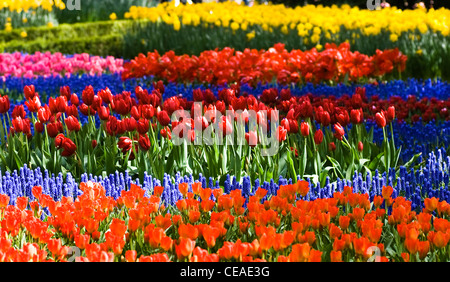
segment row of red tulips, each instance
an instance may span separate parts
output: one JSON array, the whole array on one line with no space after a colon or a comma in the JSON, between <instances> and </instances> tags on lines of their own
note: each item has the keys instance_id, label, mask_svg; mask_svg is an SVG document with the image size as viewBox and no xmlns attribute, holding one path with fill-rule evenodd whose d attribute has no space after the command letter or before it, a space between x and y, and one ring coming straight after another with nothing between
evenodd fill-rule
<instances>
[{"instance_id":1,"label":"row of red tulips","mask_svg":"<svg viewBox=\"0 0 450 282\"><path fill-rule=\"evenodd\" d=\"M287 51L284 44L279 43L267 50L245 49L243 52L228 48L205 51L198 56L176 55L172 50L161 56L157 51L146 54L141 54L133 60L124 64L123 79L147 77L153 76L157 79L161 79L172 82L220 84L230 84L236 82L244 82L254 85L260 82L269 83L275 80L279 83L283 84L307 82L319 83L327 81L343 82L347 80L354 81L370 78L377 78L393 72L400 73L405 70L407 57L397 49L378 51L372 56L350 51L350 45L346 42L338 46L326 43L324 50L319 52L316 48L305 51L297 50Z\"/></svg>"},{"instance_id":2,"label":"row of red tulips","mask_svg":"<svg viewBox=\"0 0 450 282\"><path fill-rule=\"evenodd\" d=\"M450 204L435 198L425 198L425 207L419 214L411 210L411 203L402 197L392 198L392 187L385 186L381 195L370 201L367 194L352 193L352 187L345 187L342 192L335 192L332 198L307 201L303 199L309 189L307 181L300 181L294 184L281 186L277 195L266 199L267 190L260 188L256 190L246 204L240 190L234 190L229 194L224 194L222 189L203 188L199 182L191 185L182 182L178 188L183 197L176 203L176 207L165 207L160 198L164 188L156 186L152 195L145 196L147 192L134 184L117 199L105 195L105 190L101 185L90 182L81 184L82 195L75 199L64 197L59 203L42 193L42 188L37 186L32 189L34 199L18 197L15 206L8 205L9 197L0 194L0 261L125 261L129 262L174 261L208 262L227 261L255 262L260 261L294 262L319 261L367 261L373 259L380 261L449 261L450 220ZM44 220L40 220L44 210L51 214Z\"/></svg>"},{"instance_id":3,"label":"row of red tulips","mask_svg":"<svg viewBox=\"0 0 450 282\"><path fill-rule=\"evenodd\" d=\"M8 147L4 146L3 168L12 170L28 164L49 168L57 173L63 168L77 176L85 172L96 173L105 166L108 174L134 166L141 177L145 171L162 178L165 172L203 174L207 176L219 177L227 171L239 177L246 174L254 178L271 179L281 175L296 178L299 171L302 178L304 174L316 175L322 183L328 175L327 169L320 169L331 163L336 177L344 178L344 174L359 171L383 171L397 167L400 151L395 147L392 130L394 119L415 121L417 116L428 116L437 120L448 120L450 100L424 99L418 101L412 96L406 101L395 98L385 100L375 97L367 98L364 88L358 88L352 96L332 97L292 96L289 90L266 89L259 97L239 93L235 87L220 90L217 98L210 90L195 90L193 102L181 97L171 97L163 100L164 86L161 81L156 83L151 93L138 86L133 93L125 91L114 95L107 87L95 93L90 85L79 96L67 87L61 87L60 96L49 98L48 104L41 103L40 96L32 84L24 87L25 105L20 104L11 109L8 96L0 96L0 113L3 117L0 133L3 140L8 139ZM373 143L373 134L367 133L365 123L372 119L384 132L384 142L382 148ZM223 137L225 146L205 146L210 128L214 128L214 138ZM272 148L278 150L267 158L259 157ZM189 145L193 144L202 146L173 146L185 141ZM389 124L392 140L388 140L386 128ZM255 124L249 127L251 117ZM176 119L171 115L181 113ZM341 164L340 169L335 166L336 162ZM387 156L381 161L380 154ZM61 155L55 152L62 148ZM281 146L268 147L276 143ZM272 133L267 140L268 130ZM242 127L241 120L248 128ZM32 126L36 134L32 136ZM242 140L234 140L241 135ZM205 173L205 166L210 168Z\"/></svg>"},{"instance_id":4,"label":"row of red tulips","mask_svg":"<svg viewBox=\"0 0 450 282\"><path fill-rule=\"evenodd\" d=\"M270 112L274 110L280 111L281 120L285 118L283 126L291 133L297 133L299 129L298 121L309 119L315 120L324 127L338 123L343 127L362 123L365 119L376 121L381 128L387 123L376 114L386 111L388 123L393 120L395 115L399 121L417 122L421 119L426 122L433 120L449 120L450 99L444 100L424 98L419 100L414 96L409 96L406 101L398 97L393 97L388 100L381 99L377 96L369 98L365 96L365 88L357 88L353 95L345 95L339 98L332 96L326 98L309 95L299 97L291 95L290 89L284 89L280 92L274 88L264 90L259 97L238 93L234 87L219 91L218 98L209 90L194 90L194 98L192 102L182 97L171 97L163 101L164 86L159 81L158 88L149 93L138 85L135 90L136 99L128 91L118 94L113 94L107 87L96 94L91 86L87 86L80 97L75 93L71 93L70 88L66 87L61 88L61 93L59 97L49 99L48 104L43 104L33 85L24 87L25 105L34 118L35 126L38 132L42 132L47 123L50 136L54 137L64 129L60 121L63 114L67 117L66 121L70 131L80 131L81 125L77 122L81 112L85 116L96 116L103 121L115 121L114 115L120 115L124 120L117 120L117 128L113 128L111 124L105 128L110 135L122 134L127 131L133 131L137 128L140 134L147 133L148 123L156 121L164 127L172 124L172 114L179 110L185 110L193 113L197 108L196 102L201 103L202 124L204 128L208 126L207 118L214 120L216 111L222 115L226 115L226 111L245 111L241 114L248 120L247 110L268 111L266 121L270 121ZM19 104L12 109L12 123L18 125L11 127L12 132L23 132L27 135L31 133L31 124L23 105ZM7 114L10 110L10 102L7 94L0 98L0 114ZM388 112L389 107L395 108L395 112ZM130 117L135 119L126 119Z\"/></svg>"}]
</instances>

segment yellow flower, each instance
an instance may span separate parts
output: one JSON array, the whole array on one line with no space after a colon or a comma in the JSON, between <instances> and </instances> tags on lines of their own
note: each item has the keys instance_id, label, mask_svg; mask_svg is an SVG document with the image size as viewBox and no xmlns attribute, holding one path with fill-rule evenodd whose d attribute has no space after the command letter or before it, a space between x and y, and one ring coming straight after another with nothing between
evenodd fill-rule
<instances>
[{"instance_id":1,"label":"yellow flower","mask_svg":"<svg viewBox=\"0 0 450 282\"><path fill-rule=\"evenodd\" d=\"M230 26L234 22L240 25L240 29L245 30L249 27L258 27L268 32L277 32L280 28L284 34L288 28L292 30L297 27L298 34L303 37L309 36L314 34L321 35L330 40L339 37L341 27L347 30L349 34L356 33L368 36L389 32L398 36L404 33L413 33L417 30L423 33L429 32L440 33L446 37L450 32L450 9L428 10L419 9L411 10L401 10L394 7L385 8L375 11L344 5L340 6L336 5L326 7L322 5L308 5L291 8L281 5L267 4L255 4L251 7L244 5L239 5L231 1L203 3L192 5L180 5L176 8L173 1L153 7L142 7L132 6L125 14L125 18L138 19L147 19L153 22L165 22L170 25L174 24L173 16L183 20L183 25L204 26L214 28L214 23L224 27ZM26 10L30 8L33 13L39 6L46 10L61 4L62 0L5 0L0 2L0 9L5 8L14 11ZM32 1L33 4L24 4ZM359 37L355 35L355 39Z\"/></svg>"},{"instance_id":2,"label":"yellow flower","mask_svg":"<svg viewBox=\"0 0 450 282\"><path fill-rule=\"evenodd\" d=\"M11 23L6 23L5 26L5 31L7 32L11 32L12 31L12 27Z\"/></svg>"},{"instance_id":3,"label":"yellow flower","mask_svg":"<svg viewBox=\"0 0 450 282\"><path fill-rule=\"evenodd\" d=\"M426 24L424 23L420 23L422 24L419 24L418 28L421 33L423 34L427 32L428 30L428 28Z\"/></svg>"},{"instance_id":4,"label":"yellow flower","mask_svg":"<svg viewBox=\"0 0 450 282\"><path fill-rule=\"evenodd\" d=\"M283 25L281 29L281 32L286 35L289 33L288 27L285 25Z\"/></svg>"},{"instance_id":5,"label":"yellow flower","mask_svg":"<svg viewBox=\"0 0 450 282\"><path fill-rule=\"evenodd\" d=\"M22 38L26 38L27 36L27 32L26 31L22 31L20 34L20 35Z\"/></svg>"},{"instance_id":6,"label":"yellow flower","mask_svg":"<svg viewBox=\"0 0 450 282\"><path fill-rule=\"evenodd\" d=\"M323 48L324 47L320 44L317 44L315 48L319 51L321 51Z\"/></svg>"},{"instance_id":7,"label":"yellow flower","mask_svg":"<svg viewBox=\"0 0 450 282\"><path fill-rule=\"evenodd\" d=\"M416 52L416 54L421 55L423 54L423 50L422 49L418 49Z\"/></svg>"},{"instance_id":8,"label":"yellow flower","mask_svg":"<svg viewBox=\"0 0 450 282\"><path fill-rule=\"evenodd\" d=\"M398 39L398 35L394 33L392 33L389 38L391 40L389 41L396 42Z\"/></svg>"},{"instance_id":9,"label":"yellow flower","mask_svg":"<svg viewBox=\"0 0 450 282\"><path fill-rule=\"evenodd\" d=\"M117 17L116 13L111 13L109 17L111 21L112 20L113 21L117 19Z\"/></svg>"},{"instance_id":10,"label":"yellow flower","mask_svg":"<svg viewBox=\"0 0 450 282\"><path fill-rule=\"evenodd\" d=\"M175 31L179 31L181 27L181 24L178 18L174 20L173 25Z\"/></svg>"},{"instance_id":11,"label":"yellow flower","mask_svg":"<svg viewBox=\"0 0 450 282\"><path fill-rule=\"evenodd\" d=\"M23 18L22 21L23 23L27 23L28 21L28 19L27 18Z\"/></svg>"},{"instance_id":12,"label":"yellow flower","mask_svg":"<svg viewBox=\"0 0 450 282\"><path fill-rule=\"evenodd\" d=\"M232 22L230 26L233 31L238 30L240 26L239 25L237 22Z\"/></svg>"},{"instance_id":13,"label":"yellow flower","mask_svg":"<svg viewBox=\"0 0 450 282\"><path fill-rule=\"evenodd\" d=\"M256 37L254 36L256 35L255 32L251 32L246 34L248 40L250 40Z\"/></svg>"},{"instance_id":14,"label":"yellow flower","mask_svg":"<svg viewBox=\"0 0 450 282\"><path fill-rule=\"evenodd\" d=\"M312 43L316 43L320 40L320 36L317 34L313 34L311 37L311 41Z\"/></svg>"},{"instance_id":15,"label":"yellow flower","mask_svg":"<svg viewBox=\"0 0 450 282\"><path fill-rule=\"evenodd\" d=\"M48 22L47 25L47 27L51 28L55 26L54 25L52 22Z\"/></svg>"}]
</instances>

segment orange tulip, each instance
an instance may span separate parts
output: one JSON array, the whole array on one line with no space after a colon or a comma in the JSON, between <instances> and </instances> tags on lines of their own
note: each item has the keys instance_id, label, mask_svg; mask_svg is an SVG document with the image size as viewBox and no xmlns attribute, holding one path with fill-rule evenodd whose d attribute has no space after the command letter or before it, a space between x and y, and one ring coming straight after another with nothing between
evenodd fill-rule
<instances>
[{"instance_id":1,"label":"orange tulip","mask_svg":"<svg viewBox=\"0 0 450 282\"><path fill-rule=\"evenodd\" d=\"M409 253L413 255L418 252L419 248L419 240L417 239L412 239L409 238L405 239L405 246Z\"/></svg>"},{"instance_id":2,"label":"orange tulip","mask_svg":"<svg viewBox=\"0 0 450 282\"><path fill-rule=\"evenodd\" d=\"M289 255L289 260L292 262L305 262L309 259L311 248L309 244L308 243L304 243L302 244L296 244L292 246L292 250L290 254Z\"/></svg>"},{"instance_id":3,"label":"orange tulip","mask_svg":"<svg viewBox=\"0 0 450 282\"><path fill-rule=\"evenodd\" d=\"M382 198L384 197L379 196L375 196L373 200L373 203L376 208L379 208L382 204L384 199Z\"/></svg>"},{"instance_id":4,"label":"orange tulip","mask_svg":"<svg viewBox=\"0 0 450 282\"><path fill-rule=\"evenodd\" d=\"M312 249L311 248L309 257L308 262L321 262L322 254L322 252L318 250Z\"/></svg>"},{"instance_id":5,"label":"orange tulip","mask_svg":"<svg viewBox=\"0 0 450 282\"><path fill-rule=\"evenodd\" d=\"M430 250L430 243L427 241L419 241L418 246L419 257L420 259L424 259L428 254Z\"/></svg>"},{"instance_id":6,"label":"orange tulip","mask_svg":"<svg viewBox=\"0 0 450 282\"><path fill-rule=\"evenodd\" d=\"M433 212L438 207L439 199L434 197L432 198L427 198L424 200L425 210L429 212Z\"/></svg>"},{"instance_id":7,"label":"orange tulip","mask_svg":"<svg viewBox=\"0 0 450 282\"><path fill-rule=\"evenodd\" d=\"M340 251L331 251L330 254L330 258L331 262L340 262L344 261L342 259L342 252Z\"/></svg>"},{"instance_id":8,"label":"orange tulip","mask_svg":"<svg viewBox=\"0 0 450 282\"><path fill-rule=\"evenodd\" d=\"M202 184L199 182L194 182L196 183L192 183L192 190L195 195L199 195L201 187Z\"/></svg>"},{"instance_id":9,"label":"orange tulip","mask_svg":"<svg viewBox=\"0 0 450 282\"><path fill-rule=\"evenodd\" d=\"M188 183L180 183L178 187L179 190L181 194L185 197L187 196L189 186Z\"/></svg>"},{"instance_id":10,"label":"orange tulip","mask_svg":"<svg viewBox=\"0 0 450 282\"><path fill-rule=\"evenodd\" d=\"M437 248L442 248L446 247L450 239L450 237L448 233L444 233L441 231L437 231L434 235L432 242Z\"/></svg>"},{"instance_id":11,"label":"orange tulip","mask_svg":"<svg viewBox=\"0 0 450 282\"><path fill-rule=\"evenodd\" d=\"M401 256L404 262L409 262L410 258L410 257L409 253L402 253Z\"/></svg>"},{"instance_id":12,"label":"orange tulip","mask_svg":"<svg viewBox=\"0 0 450 282\"><path fill-rule=\"evenodd\" d=\"M388 200L391 196L393 192L393 188L390 186L383 186L382 191L382 196L384 200Z\"/></svg>"},{"instance_id":13,"label":"orange tulip","mask_svg":"<svg viewBox=\"0 0 450 282\"><path fill-rule=\"evenodd\" d=\"M161 197L162 194L164 190L164 187L162 186L155 186L154 189L154 195L157 197Z\"/></svg>"},{"instance_id":14,"label":"orange tulip","mask_svg":"<svg viewBox=\"0 0 450 282\"><path fill-rule=\"evenodd\" d=\"M275 235L271 235L271 234L264 233L260 238L259 240L260 248L263 250L261 251L266 251L270 249L273 246L275 238Z\"/></svg>"},{"instance_id":15,"label":"orange tulip","mask_svg":"<svg viewBox=\"0 0 450 282\"><path fill-rule=\"evenodd\" d=\"M177 256L179 260L184 260L185 258L189 258L192 254L193 251L195 247L195 241L192 240L188 238L181 237L179 240L179 243L175 246Z\"/></svg>"},{"instance_id":16,"label":"orange tulip","mask_svg":"<svg viewBox=\"0 0 450 282\"><path fill-rule=\"evenodd\" d=\"M307 181L302 180L297 182L295 188L297 193L304 197L308 194L309 190L309 182Z\"/></svg>"},{"instance_id":17,"label":"orange tulip","mask_svg":"<svg viewBox=\"0 0 450 282\"><path fill-rule=\"evenodd\" d=\"M348 226L349 228L350 221L350 217L343 215L339 217L339 225L342 230L347 230Z\"/></svg>"},{"instance_id":18,"label":"orange tulip","mask_svg":"<svg viewBox=\"0 0 450 282\"><path fill-rule=\"evenodd\" d=\"M135 262L137 258L137 252L134 250L128 250L125 252L125 256L126 262Z\"/></svg>"}]
</instances>

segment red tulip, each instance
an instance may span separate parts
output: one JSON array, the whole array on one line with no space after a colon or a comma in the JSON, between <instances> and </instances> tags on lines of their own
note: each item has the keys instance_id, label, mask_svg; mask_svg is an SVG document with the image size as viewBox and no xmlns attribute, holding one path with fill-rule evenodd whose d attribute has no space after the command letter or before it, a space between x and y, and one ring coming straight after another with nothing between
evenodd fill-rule
<instances>
[{"instance_id":1,"label":"red tulip","mask_svg":"<svg viewBox=\"0 0 450 282\"><path fill-rule=\"evenodd\" d=\"M10 107L10 101L8 96L6 95L4 96L0 96L0 114L4 114L9 111Z\"/></svg>"},{"instance_id":2,"label":"red tulip","mask_svg":"<svg viewBox=\"0 0 450 282\"><path fill-rule=\"evenodd\" d=\"M91 86L87 86L82 92L82 99L83 103L89 106L91 106L92 105L94 101L94 97L95 95L93 87L90 85Z\"/></svg>"},{"instance_id":3,"label":"red tulip","mask_svg":"<svg viewBox=\"0 0 450 282\"><path fill-rule=\"evenodd\" d=\"M79 99L77 95L77 93L76 95L75 93L71 95L70 100L71 104L77 106L79 105Z\"/></svg>"},{"instance_id":4,"label":"red tulip","mask_svg":"<svg viewBox=\"0 0 450 282\"><path fill-rule=\"evenodd\" d=\"M232 133L233 129L232 123L230 121L226 116L222 116L222 118L219 122L219 128L223 135L224 136L228 135Z\"/></svg>"},{"instance_id":5,"label":"red tulip","mask_svg":"<svg viewBox=\"0 0 450 282\"><path fill-rule=\"evenodd\" d=\"M81 129L81 125L77 118L73 116L68 116L70 117L65 118L65 123L69 131L73 131L77 132Z\"/></svg>"},{"instance_id":6,"label":"red tulip","mask_svg":"<svg viewBox=\"0 0 450 282\"><path fill-rule=\"evenodd\" d=\"M34 97L25 102L25 104L28 108L30 112L37 112L41 106L41 104L39 96L34 96Z\"/></svg>"},{"instance_id":7,"label":"red tulip","mask_svg":"<svg viewBox=\"0 0 450 282\"><path fill-rule=\"evenodd\" d=\"M139 138L138 142L140 147L143 151L147 151L149 150L151 145L150 142L149 138L146 133L145 135L140 135Z\"/></svg>"},{"instance_id":8,"label":"red tulip","mask_svg":"<svg viewBox=\"0 0 450 282\"><path fill-rule=\"evenodd\" d=\"M329 151L335 151L336 150L336 146L334 142L330 142L328 146Z\"/></svg>"},{"instance_id":9,"label":"red tulip","mask_svg":"<svg viewBox=\"0 0 450 282\"><path fill-rule=\"evenodd\" d=\"M25 86L24 89L24 93L26 100L28 100L33 99L33 98L36 94L34 85L28 85L30 86Z\"/></svg>"},{"instance_id":10,"label":"red tulip","mask_svg":"<svg viewBox=\"0 0 450 282\"><path fill-rule=\"evenodd\" d=\"M303 137L305 137L309 136L310 131L309 130L309 124L305 122L302 122L301 124L301 128L300 130Z\"/></svg>"},{"instance_id":11,"label":"red tulip","mask_svg":"<svg viewBox=\"0 0 450 282\"><path fill-rule=\"evenodd\" d=\"M334 126L335 132L334 136L339 140L343 140L342 139L345 134L345 131L343 127L338 123L337 122Z\"/></svg>"},{"instance_id":12,"label":"red tulip","mask_svg":"<svg viewBox=\"0 0 450 282\"><path fill-rule=\"evenodd\" d=\"M47 105L46 106L39 108L38 113L38 118L41 123L45 123L49 121L51 114L51 112Z\"/></svg>"},{"instance_id":13,"label":"red tulip","mask_svg":"<svg viewBox=\"0 0 450 282\"><path fill-rule=\"evenodd\" d=\"M55 148L59 149L60 147L61 149L63 142L64 144L65 136L62 134L58 134L55 138Z\"/></svg>"},{"instance_id":14,"label":"red tulip","mask_svg":"<svg viewBox=\"0 0 450 282\"><path fill-rule=\"evenodd\" d=\"M77 148L74 142L69 138L65 138L62 145L63 151L61 154L62 156L67 157L72 156L75 152Z\"/></svg>"},{"instance_id":15,"label":"red tulip","mask_svg":"<svg viewBox=\"0 0 450 282\"><path fill-rule=\"evenodd\" d=\"M388 110L386 114L386 118L388 123L392 122L395 118L395 108L394 106L390 106L389 108L388 106Z\"/></svg>"},{"instance_id":16,"label":"red tulip","mask_svg":"<svg viewBox=\"0 0 450 282\"><path fill-rule=\"evenodd\" d=\"M12 120L12 124L15 132L22 132L24 128L24 121L21 117L17 117Z\"/></svg>"},{"instance_id":17,"label":"red tulip","mask_svg":"<svg viewBox=\"0 0 450 282\"><path fill-rule=\"evenodd\" d=\"M149 130L150 125L148 120L144 118L142 118L138 120L137 125L137 129L138 133L142 134L146 134Z\"/></svg>"},{"instance_id":18,"label":"red tulip","mask_svg":"<svg viewBox=\"0 0 450 282\"><path fill-rule=\"evenodd\" d=\"M140 108L141 112L141 116L149 120L152 119L155 114L155 108L151 105L141 105Z\"/></svg>"},{"instance_id":19,"label":"red tulip","mask_svg":"<svg viewBox=\"0 0 450 282\"><path fill-rule=\"evenodd\" d=\"M61 96L65 96L68 102L69 99L70 101L71 94L71 90L69 86L63 86L61 87L60 88L60 94Z\"/></svg>"},{"instance_id":20,"label":"red tulip","mask_svg":"<svg viewBox=\"0 0 450 282\"><path fill-rule=\"evenodd\" d=\"M245 133L245 138L247 142L247 143L250 147L254 147L258 144L258 140L256 131L252 131Z\"/></svg>"},{"instance_id":21,"label":"red tulip","mask_svg":"<svg viewBox=\"0 0 450 282\"><path fill-rule=\"evenodd\" d=\"M12 112L12 118L21 117L23 120L26 116L26 113L23 105L18 105L16 106L15 106Z\"/></svg>"},{"instance_id":22,"label":"red tulip","mask_svg":"<svg viewBox=\"0 0 450 282\"><path fill-rule=\"evenodd\" d=\"M282 142L282 141L286 140L287 136L287 130L284 128L280 126L279 126L276 132L276 135L278 142Z\"/></svg>"},{"instance_id":23,"label":"red tulip","mask_svg":"<svg viewBox=\"0 0 450 282\"><path fill-rule=\"evenodd\" d=\"M324 136L322 131L323 130L319 129L315 132L314 137L314 141L316 145L320 145L323 141L323 136Z\"/></svg>"},{"instance_id":24,"label":"red tulip","mask_svg":"<svg viewBox=\"0 0 450 282\"><path fill-rule=\"evenodd\" d=\"M384 128L386 125L387 121L386 120L386 116L385 118L384 112L378 112L377 114L376 112L375 119L377 124L380 128Z\"/></svg>"},{"instance_id":25,"label":"red tulip","mask_svg":"<svg viewBox=\"0 0 450 282\"><path fill-rule=\"evenodd\" d=\"M167 112L163 110L157 113L157 117L158 121L162 126L166 126L170 124L170 118Z\"/></svg>"},{"instance_id":26,"label":"red tulip","mask_svg":"<svg viewBox=\"0 0 450 282\"><path fill-rule=\"evenodd\" d=\"M47 124L47 132L49 136L49 137L54 138L63 130L61 122L57 121L59 122L51 122Z\"/></svg>"},{"instance_id":27,"label":"red tulip","mask_svg":"<svg viewBox=\"0 0 450 282\"><path fill-rule=\"evenodd\" d=\"M286 131L287 129L289 133L290 130L290 126L289 126L290 124L288 119L286 118L284 118L280 123L280 125L286 129Z\"/></svg>"},{"instance_id":28,"label":"red tulip","mask_svg":"<svg viewBox=\"0 0 450 282\"><path fill-rule=\"evenodd\" d=\"M108 120L110 115L110 112L109 107L101 106L98 109L98 115L101 121L102 120Z\"/></svg>"},{"instance_id":29,"label":"red tulip","mask_svg":"<svg viewBox=\"0 0 450 282\"><path fill-rule=\"evenodd\" d=\"M35 123L35 128L36 132L41 133L45 130L43 129L45 129L43 124L42 123L38 121L38 122Z\"/></svg>"},{"instance_id":30,"label":"red tulip","mask_svg":"<svg viewBox=\"0 0 450 282\"><path fill-rule=\"evenodd\" d=\"M358 147L357 148L359 152L362 152L364 148L364 146L362 142L360 141L359 140Z\"/></svg>"},{"instance_id":31,"label":"red tulip","mask_svg":"<svg viewBox=\"0 0 450 282\"><path fill-rule=\"evenodd\" d=\"M113 103L113 95L109 88L107 87L104 89L100 90L97 94L102 100L105 103L109 105L109 104Z\"/></svg>"},{"instance_id":32,"label":"red tulip","mask_svg":"<svg viewBox=\"0 0 450 282\"><path fill-rule=\"evenodd\" d=\"M66 107L66 112L65 112L67 116L71 116L78 117L79 115L78 109L76 105L71 105Z\"/></svg>"},{"instance_id":33,"label":"red tulip","mask_svg":"<svg viewBox=\"0 0 450 282\"><path fill-rule=\"evenodd\" d=\"M167 127L166 127L160 130L161 137L162 136L164 138L171 140L171 132L169 128Z\"/></svg>"},{"instance_id":34,"label":"red tulip","mask_svg":"<svg viewBox=\"0 0 450 282\"><path fill-rule=\"evenodd\" d=\"M350 113L350 120L352 124L359 124L363 122L363 113L362 109L352 109Z\"/></svg>"},{"instance_id":35,"label":"red tulip","mask_svg":"<svg viewBox=\"0 0 450 282\"><path fill-rule=\"evenodd\" d=\"M173 112L177 111L177 110L181 109L181 107L180 100L177 98L179 97L170 97L170 98L164 101L163 108L167 112L169 116L173 114Z\"/></svg>"},{"instance_id":36,"label":"red tulip","mask_svg":"<svg viewBox=\"0 0 450 282\"><path fill-rule=\"evenodd\" d=\"M118 147L123 150L122 151L123 153L127 152L132 149L132 145L133 141L128 137L123 136L119 138Z\"/></svg>"},{"instance_id":37,"label":"red tulip","mask_svg":"<svg viewBox=\"0 0 450 282\"><path fill-rule=\"evenodd\" d=\"M135 119L133 118L125 118L121 121L123 122L125 127L128 132L132 132L136 130L137 126L137 123Z\"/></svg>"},{"instance_id":38,"label":"red tulip","mask_svg":"<svg viewBox=\"0 0 450 282\"><path fill-rule=\"evenodd\" d=\"M57 112L63 113L64 112L65 112L68 105L67 98L65 96L61 96L56 98L56 106Z\"/></svg>"}]
</instances>

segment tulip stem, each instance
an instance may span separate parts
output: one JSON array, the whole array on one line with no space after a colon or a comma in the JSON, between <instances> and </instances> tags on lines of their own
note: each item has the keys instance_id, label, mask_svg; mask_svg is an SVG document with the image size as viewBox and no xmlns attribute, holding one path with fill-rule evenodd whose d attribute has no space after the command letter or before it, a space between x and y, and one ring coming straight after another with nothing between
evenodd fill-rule
<instances>
[{"instance_id":1,"label":"tulip stem","mask_svg":"<svg viewBox=\"0 0 450 282\"><path fill-rule=\"evenodd\" d=\"M389 173L389 169L388 156L389 153L387 149L387 141L388 143L385 127L383 127L384 144L384 154L385 170L387 175Z\"/></svg>"}]
</instances>

